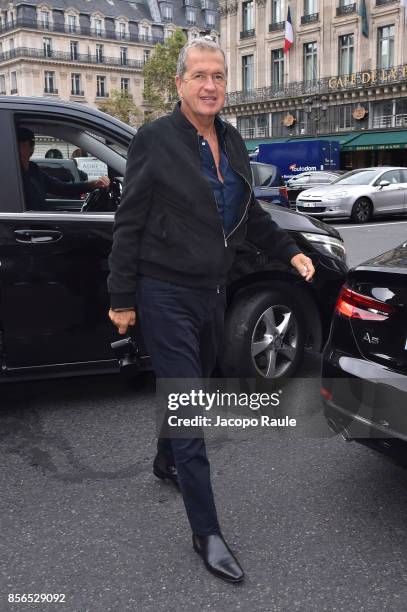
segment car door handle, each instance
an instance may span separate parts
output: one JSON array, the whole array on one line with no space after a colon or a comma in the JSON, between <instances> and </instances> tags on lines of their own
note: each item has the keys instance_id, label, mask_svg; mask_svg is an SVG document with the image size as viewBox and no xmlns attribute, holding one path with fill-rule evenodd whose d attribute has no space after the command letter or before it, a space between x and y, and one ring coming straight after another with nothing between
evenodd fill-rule
<instances>
[{"instance_id":1,"label":"car door handle","mask_svg":"<svg viewBox=\"0 0 407 612\"><path fill-rule=\"evenodd\" d=\"M57 230L44 230L24 229L19 230L15 230L14 233L17 242L23 243L36 244L41 244L60 241L59 240L63 237L63 233Z\"/></svg>"}]
</instances>

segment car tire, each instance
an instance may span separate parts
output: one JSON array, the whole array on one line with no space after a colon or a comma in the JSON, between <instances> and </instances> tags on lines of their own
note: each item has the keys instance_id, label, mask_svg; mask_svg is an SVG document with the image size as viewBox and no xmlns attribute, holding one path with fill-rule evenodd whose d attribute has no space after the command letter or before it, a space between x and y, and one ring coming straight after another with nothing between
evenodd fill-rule
<instances>
[{"instance_id":1,"label":"car tire","mask_svg":"<svg viewBox=\"0 0 407 612\"><path fill-rule=\"evenodd\" d=\"M351 217L352 221L360 224L368 222L372 216L372 204L368 198L359 198L354 204L352 208Z\"/></svg>"},{"instance_id":2,"label":"car tire","mask_svg":"<svg viewBox=\"0 0 407 612\"><path fill-rule=\"evenodd\" d=\"M222 374L228 377L256 378L266 381L280 381L293 375L300 364L303 356L306 334L306 323L299 303L289 291L280 288L276 290L263 290L251 295L244 294L230 307L225 324L224 342L220 362Z\"/></svg>"}]
</instances>

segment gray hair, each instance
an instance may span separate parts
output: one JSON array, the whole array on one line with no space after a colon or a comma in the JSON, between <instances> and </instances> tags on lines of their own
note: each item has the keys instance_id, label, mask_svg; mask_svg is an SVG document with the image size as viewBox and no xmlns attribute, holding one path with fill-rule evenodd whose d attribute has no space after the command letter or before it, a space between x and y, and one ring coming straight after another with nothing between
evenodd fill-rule
<instances>
[{"instance_id":1,"label":"gray hair","mask_svg":"<svg viewBox=\"0 0 407 612\"><path fill-rule=\"evenodd\" d=\"M216 42L209 36L202 37L197 37L193 39L189 42L184 45L180 52L178 57L177 64L176 72L177 76L183 77L187 69L186 63L188 51L193 48L196 48L204 51L209 50L216 52L216 51L221 53L223 57L225 66L225 74L227 75L226 57L224 52L220 45Z\"/></svg>"}]
</instances>

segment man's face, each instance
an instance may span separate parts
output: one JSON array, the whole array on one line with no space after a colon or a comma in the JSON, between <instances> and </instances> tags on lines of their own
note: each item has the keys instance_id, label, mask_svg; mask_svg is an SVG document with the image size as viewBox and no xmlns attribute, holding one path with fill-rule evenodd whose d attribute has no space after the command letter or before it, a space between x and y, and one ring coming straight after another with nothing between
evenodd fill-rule
<instances>
[{"instance_id":1,"label":"man's face","mask_svg":"<svg viewBox=\"0 0 407 612\"><path fill-rule=\"evenodd\" d=\"M198 118L204 116L215 116L222 108L224 104L226 87L226 78L224 61L222 53L216 50L204 50L193 48L188 51L186 62L187 69L185 73L182 77L176 75L176 82L178 93L182 101L182 105L188 108L186 109Z\"/></svg>"},{"instance_id":2,"label":"man's face","mask_svg":"<svg viewBox=\"0 0 407 612\"><path fill-rule=\"evenodd\" d=\"M23 166L23 167L27 167L29 161L34 151L35 143L29 140L18 143L20 144L19 145L19 151L20 161Z\"/></svg>"}]
</instances>

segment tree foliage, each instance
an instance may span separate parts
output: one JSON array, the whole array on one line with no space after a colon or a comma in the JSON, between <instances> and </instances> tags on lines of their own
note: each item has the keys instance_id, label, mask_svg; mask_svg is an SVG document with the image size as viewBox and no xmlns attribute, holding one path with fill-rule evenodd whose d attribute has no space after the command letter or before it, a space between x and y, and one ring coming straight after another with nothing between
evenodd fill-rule
<instances>
[{"instance_id":1,"label":"tree foliage","mask_svg":"<svg viewBox=\"0 0 407 612\"><path fill-rule=\"evenodd\" d=\"M179 53L181 49L187 42L187 38L181 29L177 29L163 44L157 44L150 58L145 64L143 73L144 79L144 90L143 94L146 102L151 107L151 111L148 116L150 120L158 117L171 111L173 106L178 98L175 83L176 66Z\"/></svg>"},{"instance_id":2,"label":"tree foliage","mask_svg":"<svg viewBox=\"0 0 407 612\"><path fill-rule=\"evenodd\" d=\"M136 126L140 124L142 112L135 103L131 95L117 90L112 90L109 99L99 104L98 108L102 111L111 115L129 125Z\"/></svg>"}]
</instances>

